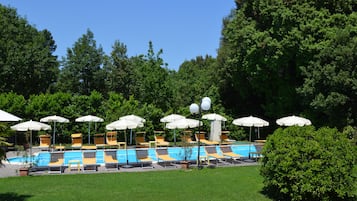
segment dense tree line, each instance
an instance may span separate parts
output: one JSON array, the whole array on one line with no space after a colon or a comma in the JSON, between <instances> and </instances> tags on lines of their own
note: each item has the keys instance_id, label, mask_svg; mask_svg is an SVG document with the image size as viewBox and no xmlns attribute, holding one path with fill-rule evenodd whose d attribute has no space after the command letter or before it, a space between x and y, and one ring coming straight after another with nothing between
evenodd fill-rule
<instances>
[{"instance_id":1,"label":"dense tree line","mask_svg":"<svg viewBox=\"0 0 357 201\"><path fill-rule=\"evenodd\" d=\"M68 49L66 56L59 60L53 54L56 48L55 41L48 30L39 31L16 13L15 9L0 5L1 22L0 27L0 92L11 97L12 92L24 98L14 97L19 103L8 108L5 103L1 103L4 109L25 117L31 112L40 112L34 109L24 112L21 103L29 101L33 97L50 94L72 96L83 100L82 104L70 106L75 109L85 107L85 111L105 113L98 105L83 104L94 93L106 100L115 93L126 100L135 100L140 107L151 106L167 114L173 112L187 114L187 106L193 102L198 102L204 95L213 99L213 112L222 113L234 118L247 115L254 115L262 117L272 122L283 116L294 114L306 116L318 127L324 125L341 128L347 125L356 126L357 111L356 100L357 91L356 62L357 27L356 4L354 0L340 1L287 1L283 0L265 1L261 0L247 1L236 1L237 7L223 21L222 36L217 58L208 55L200 56L183 62L177 72L169 69L161 57L163 50L154 51L154 45L149 40L147 53L129 57L127 53L127 46L118 40L114 41L110 54L106 56L101 46L97 44L94 33L89 29Z\"/></svg>"},{"instance_id":2,"label":"dense tree line","mask_svg":"<svg viewBox=\"0 0 357 201\"><path fill-rule=\"evenodd\" d=\"M272 120L288 114L301 114L312 119L314 125L322 126L323 125L341 128L349 124L356 125L357 115L356 107L357 83L356 68L357 26L356 1L352 0L342 1L308 1L300 0L294 1L280 0L266 1L262 0L244 1L236 0L237 9L224 19L221 44L217 60L217 69L220 73L220 87L219 91L225 108L236 114L260 114Z\"/></svg>"}]
</instances>

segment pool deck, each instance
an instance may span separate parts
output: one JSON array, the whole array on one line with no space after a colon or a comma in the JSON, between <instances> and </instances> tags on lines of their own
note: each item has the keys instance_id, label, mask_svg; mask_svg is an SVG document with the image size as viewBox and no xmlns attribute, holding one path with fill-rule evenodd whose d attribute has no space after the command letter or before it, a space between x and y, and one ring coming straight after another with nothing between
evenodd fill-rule
<instances>
[{"instance_id":1,"label":"pool deck","mask_svg":"<svg viewBox=\"0 0 357 201\"><path fill-rule=\"evenodd\" d=\"M166 166L166 167L160 164L156 163L152 163L152 166L149 168L145 167L145 168L140 167L124 168L120 167L119 171L114 168L106 169L105 167L101 166L98 167L98 171L79 171L79 172L75 169L70 170L69 168L65 168L64 172L61 174L82 174L105 173L109 173L132 172L155 171L163 171L170 170L181 169L181 165L178 163ZM12 177L19 176L19 168L23 166L21 165L10 164L3 160L3 165L0 166L0 178L8 177ZM211 163L209 167L207 164L202 166L205 168L210 167L218 167L247 166L258 165L257 161L251 161L240 160L233 163L217 163L219 164ZM30 175L42 175L59 174L59 172L48 172L48 170L39 170L34 172L30 172ZM7 158L16 157L17 153L14 151L8 151L7 154ZM190 168L192 169L197 167L195 163L191 163ZM36 153L36 149L35 151L32 153Z\"/></svg>"}]
</instances>

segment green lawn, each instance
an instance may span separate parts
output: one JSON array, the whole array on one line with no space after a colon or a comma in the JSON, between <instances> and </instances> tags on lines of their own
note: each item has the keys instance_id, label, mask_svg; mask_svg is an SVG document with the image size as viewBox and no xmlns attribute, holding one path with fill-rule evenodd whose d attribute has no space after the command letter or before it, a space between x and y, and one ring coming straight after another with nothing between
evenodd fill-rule
<instances>
[{"instance_id":1,"label":"green lawn","mask_svg":"<svg viewBox=\"0 0 357 201\"><path fill-rule=\"evenodd\" d=\"M157 201L162 200L208 201L221 200L259 201L270 200L261 194L262 184L262 178L259 174L259 166L252 166L248 167L230 167L210 169L184 171L180 169L167 171L135 172L125 172L94 174L77 174L18 177L4 178L0 179L0 201L13 200L38 200L75 201L84 200L89 201L94 200L109 201L118 200L122 201L129 200L153 200Z\"/></svg>"}]
</instances>

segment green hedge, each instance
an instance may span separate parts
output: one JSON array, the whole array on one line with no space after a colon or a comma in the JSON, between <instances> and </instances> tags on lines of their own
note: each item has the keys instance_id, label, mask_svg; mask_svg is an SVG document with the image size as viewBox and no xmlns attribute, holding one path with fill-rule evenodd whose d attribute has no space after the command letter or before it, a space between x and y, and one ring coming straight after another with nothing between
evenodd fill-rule
<instances>
[{"instance_id":1,"label":"green hedge","mask_svg":"<svg viewBox=\"0 0 357 201\"><path fill-rule=\"evenodd\" d=\"M355 150L347 138L345 134L341 133L334 129L324 127L317 130L313 127L290 127L285 129L279 128L268 139L263 151L264 158L262 159L261 174L264 178L265 191L269 196L279 200L293 200L297 201L304 200L356 200L356 155Z\"/></svg>"}]
</instances>

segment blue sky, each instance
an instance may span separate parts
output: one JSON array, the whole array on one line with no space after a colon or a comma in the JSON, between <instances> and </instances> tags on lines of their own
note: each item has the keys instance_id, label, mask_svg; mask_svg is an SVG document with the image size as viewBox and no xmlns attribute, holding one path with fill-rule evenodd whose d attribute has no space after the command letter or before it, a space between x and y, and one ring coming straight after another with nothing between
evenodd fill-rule
<instances>
[{"instance_id":1,"label":"blue sky","mask_svg":"<svg viewBox=\"0 0 357 201\"><path fill-rule=\"evenodd\" d=\"M222 19L227 16L235 6L234 0L125 0L103 0L99 1L77 0L62 0L58 1L40 0L0 0L0 4L16 8L18 15L27 19L30 24L34 26L39 30L48 29L52 34L57 46L56 54L60 58L66 55L67 48L71 48L78 39L89 29L94 33L94 38L98 44L102 46L106 54L109 54L115 41L118 40L126 45L128 49L128 55L133 56L147 53L149 40L153 42L154 51L157 52L162 49L164 62L168 63L168 68L176 70L183 61L193 59L197 56L206 54L216 57L221 35L222 23Z\"/></svg>"}]
</instances>

